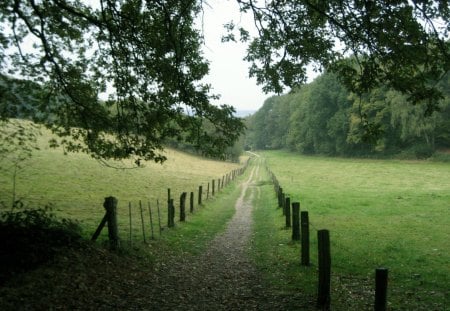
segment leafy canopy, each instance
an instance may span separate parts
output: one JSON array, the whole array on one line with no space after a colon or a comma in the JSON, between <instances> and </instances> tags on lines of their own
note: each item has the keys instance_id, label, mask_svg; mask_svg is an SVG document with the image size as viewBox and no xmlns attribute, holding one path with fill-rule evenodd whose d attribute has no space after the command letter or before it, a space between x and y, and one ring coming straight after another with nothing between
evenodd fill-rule
<instances>
[{"instance_id":1,"label":"leafy canopy","mask_svg":"<svg viewBox=\"0 0 450 311\"><path fill-rule=\"evenodd\" d=\"M2 73L30 78L41 85L33 90L40 99L32 109L34 118L53 127L69 150L84 150L99 158L123 158L134 156L161 161L165 158L158 153L167 137L184 139L202 149L205 153L218 155L238 137L243 125L240 120L232 116L233 108L229 106L216 107L210 104L210 86L200 82L208 72L208 63L201 54L202 37L195 20L202 13L203 0L97 0L88 5L78 0L3 0L0 5L0 56ZM437 108L442 93L436 88L436 82L449 71L450 65L448 36L450 11L448 1L408 0L384 1L360 0L236 0L242 11L253 13L257 34L253 38L247 29L239 29L240 40L250 43L245 60L250 62L250 75L256 77L265 91L281 92L285 87L296 87L306 80L307 65L315 64L316 68L334 71L351 91L360 96L383 84L406 95L411 103L425 103L428 115ZM8 79L1 79L0 92L12 92ZM100 102L98 94L111 89L110 101ZM231 33L225 38L234 39L234 22L226 26ZM26 42L34 42L35 49L27 48ZM9 117L3 112L11 109L1 109L3 117Z\"/></svg>"},{"instance_id":2,"label":"leafy canopy","mask_svg":"<svg viewBox=\"0 0 450 311\"><path fill-rule=\"evenodd\" d=\"M435 85L450 69L450 45L448 38L450 27L450 8L447 0L430 1L426 0L300 0L277 0L267 1L237 0L242 11L253 13L257 34L253 39L245 29L240 29L241 39L250 43L246 59L251 63L250 72L267 91L281 92L285 86L294 87L304 83L307 77L307 65L315 64L317 69L326 69L336 72L347 88L359 96L383 84L406 95L412 104L425 103L429 114L436 109L442 95ZM231 22L227 28L232 31L235 25ZM234 39L234 35L229 35L227 39Z\"/></svg>"},{"instance_id":3,"label":"leafy canopy","mask_svg":"<svg viewBox=\"0 0 450 311\"><path fill-rule=\"evenodd\" d=\"M216 107L209 102L215 96L210 94L210 86L199 82L208 72L208 64L201 54L202 37L194 24L201 7L198 1L163 0L159 1L120 1L100 0L87 6L85 1L72 0L5 0L0 5L0 52L2 73L30 78L41 86L29 91L41 100L30 111L35 120L46 123L59 135L63 137L61 141L69 151L86 151L98 158L126 158L131 156L163 162L164 158L159 152L167 138L177 138L187 140L209 155L218 156L238 138L243 127L242 121L233 116L234 108L227 106ZM15 90L14 80L2 77L0 85L1 97L9 99L18 97L4 94ZM108 101L99 101L99 94L109 89L111 93ZM206 131L203 126L204 121L213 125L213 130ZM15 104L15 100L4 100L2 105ZM3 112L22 110L5 108ZM11 117L6 113L2 113L2 118ZM28 47L32 41L35 48ZM22 105L31 104L21 100Z\"/></svg>"}]
</instances>

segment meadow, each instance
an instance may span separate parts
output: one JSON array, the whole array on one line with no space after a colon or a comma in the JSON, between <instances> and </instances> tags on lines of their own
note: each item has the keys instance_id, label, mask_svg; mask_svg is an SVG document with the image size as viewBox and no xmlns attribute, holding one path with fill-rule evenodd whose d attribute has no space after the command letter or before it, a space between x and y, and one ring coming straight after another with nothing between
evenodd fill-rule
<instances>
[{"instance_id":1,"label":"meadow","mask_svg":"<svg viewBox=\"0 0 450 311\"><path fill-rule=\"evenodd\" d=\"M261 153L265 163L277 177L285 193L289 195L292 202L300 202L302 211L309 211L312 267L300 267L300 244L291 240L291 232L284 228L284 218L277 204L274 192L267 173L259 184L261 196L255 200L255 226L253 255L260 269L265 272L267 278L280 289L288 292L292 290L304 292L306 296L314 297L317 290L317 229L330 229L332 266L332 308L336 310L373 310L374 271L379 267L389 268L388 306L390 310L448 310L450 303L450 212L450 164L424 161L349 159L301 156L281 151L268 151Z\"/></svg>"},{"instance_id":2,"label":"meadow","mask_svg":"<svg viewBox=\"0 0 450 311\"><path fill-rule=\"evenodd\" d=\"M142 204L148 238L150 234L148 206L151 206L155 235L159 234L157 206L159 200L162 226L167 226L167 191L169 187L176 207L176 219L178 215L179 196L183 192L188 192L187 209L189 209L189 192L194 192L195 204L197 209L198 186L203 185L203 200L206 199L207 183L219 178L235 169L239 168L240 164L212 160L170 149L164 150L167 160L162 164L142 161L140 168L133 168L132 162L107 161L106 165L83 153L71 153L65 154L63 148L50 148L47 143L53 135L45 129L40 128L42 135L38 137L39 150L34 151L32 157L21 162L22 168L17 171L15 191L16 200L20 200L22 206L32 208L50 206L57 216L79 221L84 235L90 237L104 216L103 202L105 197L112 196L118 198L118 215L120 234L126 240L129 235L129 205L131 204L132 215L133 239L142 239L139 200ZM2 171L0 178L0 196L1 210L11 210L13 191L13 169L10 162L14 157L9 156L0 160ZM100 238L105 238L105 230Z\"/></svg>"}]
</instances>

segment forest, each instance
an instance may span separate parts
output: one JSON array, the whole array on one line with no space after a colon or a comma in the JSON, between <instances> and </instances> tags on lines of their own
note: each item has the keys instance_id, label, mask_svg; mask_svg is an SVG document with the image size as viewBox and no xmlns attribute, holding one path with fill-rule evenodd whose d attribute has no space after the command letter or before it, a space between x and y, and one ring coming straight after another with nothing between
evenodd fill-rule
<instances>
[{"instance_id":1,"label":"forest","mask_svg":"<svg viewBox=\"0 0 450 311\"><path fill-rule=\"evenodd\" d=\"M318 77L312 82L283 95L268 98L257 112L248 118L245 149L286 149L303 154L311 154L335 156L402 156L406 158L428 158L437 151L446 151L450 146L450 75L446 75L437 85L443 95L437 110L428 115L424 105L409 105L407 96L385 86L379 87L359 97L345 88L335 74L327 72Z\"/></svg>"}]
</instances>

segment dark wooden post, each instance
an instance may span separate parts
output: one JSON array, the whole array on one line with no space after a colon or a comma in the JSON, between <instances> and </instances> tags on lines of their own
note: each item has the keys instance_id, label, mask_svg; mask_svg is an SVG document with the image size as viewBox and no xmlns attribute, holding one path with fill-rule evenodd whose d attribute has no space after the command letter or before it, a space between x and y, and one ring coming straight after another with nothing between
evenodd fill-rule
<instances>
[{"instance_id":1,"label":"dark wooden post","mask_svg":"<svg viewBox=\"0 0 450 311\"><path fill-rule=\"evenodd\" d=\"M154 234L153 219L151 206L149 201L148 203L149 219L150 223L151 233L151 238L153 241L154 237Z\"/></svg>"},{"instance_id":2,"label":"dark wooden post","mask_svg":"<svg viewBox=\"0 0 450 311\"><path fill-rule=\"evenodd\" d=\"M174 206L173 199L171 199L169 200L168 209L168 227L174 227L175 223L174 222L175 210Z\"/></svg>"},{"instance_id":3,"label":"dark wooden post","mask_svg":"<svg viewBox=\"0 0 450 311\"><path fill-rule=\"evenodd\" d=\"M160 237L162 233L161 218L161 214L160 209L159 200L157 200L157 207L158 219L159 231Z\"/></svg>"},{"instance_id":4,"label":"dark wooden post","mask_svg":"<svg viewBox=\"0 0 450 311\"><path fill-rule=\"evenodd\" d=\"M212 182L212 196L216 195L215 194L215 179L213 179Z\"/></svg>"},{"instance_id":5,"label":"dark wooden post","mask_svg":"<svg viewBox=\"0 0 450 311\"><path fill-rule=\"evenodd\" d=\"M387 309L387 293L388 273L388 269L384 268L377 268L376 270L375 293L375 301L374 310L377 311L386 311Z\"/></svg>"},{"instance_id":6,"label":"dark wooden post","mask_svg":"<svg viewBox=\"0 0 450 311\"><path fill-rule=\"evenodd\" d=\"M283 217L285 215L286 199L286 194L283 193L281 197L281 201L282 205L281 205Z\"/></svg>"},{"instance_id":7,"label":"dark wooden post","mask_svg":"<svg viewBox=\"0 0 450 311\"><path fill-rule=\"evenodd\" d=\"M309 219L308 212L306 211L302 211L301 214L301 265L305 266L309 266L310 264L310 248L309 227Z\"/></svg>"},{"instance_id":8,"label":"dark wooden post","mask_svg":"<svg viewBox=\"0 0 450 311\"><path fill-rule=\"evenodd\" d=\"M119 246L118 225L117 222L117 206L118 200L114 197L110 196L112 197L109 197L105 198L104 205L105 211L106 209L108 228L108 233L110 244L111 249L117 249Z\"/></svg>"},{"instance_id":9,"label":"dark wooden post","mask_svg":"<svg viewBox=\"0 0 450 311\"><path fill-rule=\"evenodd\" d=\"M202 186L199 186L198 195L198 205L201 205L202 203Z\"/></svg>"},{"instance_id":10,"label":"dark wooden post","mask_svg":"<svg viewBox=\"0 0 450 311\"><path fill-rule=\"evenodd\" d=\"M185 209L185 205L187 193L185 192L183 192L180 197L180 220L181 222L185 221L186 216Z\"/></svg>"},{"instance_id":11,"label":"dark wooden post","mask_svg":"<svg viewBox=\"0 0 450 311\"><path fill-rule=\"evenodd\" d=\"M331 266L330 243L329 230L318 230L318 266L319 270L318 291L318 298L317 302L318 306L321 310L330 310L330 304L331 300L330 296L331 288Z\"/></svg>"},{"instance_id":12,"label":"dark wooden post","mask_svg":"<svg viewBox=\"0 0 450 311\"><path fill-rule=\"evenodd\" d=\"M146 239L145 230L144 220L142 204L141 200L139 200L140 214L141 218L141 222L143 237L144 243L146 243Z\"/></svg>"},{"instance_id":13,"label":"dark wooden post","mask_svg":"<svg viewBox=\"0 0 450 311\"><path fill-rule=\"evenodd\" d=\"M280 187L279 186L278 193L278 207L282 207L282 199L283 189Z\"/></svg>"},{"instance_id":14,"label":"dark wooden post","mask_svg":"<svg viewBox=\"0 0 450 311\"><path fill-rule=\"evenodd\" d=\"M291 198L287 197L285 199L285 205L284 209L285 219L286 228L290 228L291 226L291 212L290 199Z\"/></svg>"},{"instance_id":15,"label":"dark wooden post","mask_svg":"<svg viewBox=\"0 0 450 311\"><path fill-rule=\"evenodd\" d=\"M225 176L223 176L222 179L222 190L224 188L224 184Z\"/></svg>"},{"instance_id":16,"label":"dark wooden post","mask_svg":"<svg viewBox=\"0 0 450 311\"><path fill-rule=\"evenodd\" d=\"M194 192L190 192L190 213L193 213L194 211Z\"/></svg>"},{"instance_id":17,"label":"dark wooden post","mask_svg":"<svg viewBox=\"0 0 450 311\"><path fill-rule=\"evenodd\" d=\"M130 201L129 204L129 244L131 248L132 242L132 206Z\"/></svg>"},{"instance_id":18,"label":"dark wooden post","mask_svg":"<svg viewBox=\"0 0 450 311\"><path fill-rule=\"evenodd\" d=\"M207 190L206 199L208 199L209 198L210 184L208 181Z\"/></svg>"},{"instance_id":19,"label":"dark wooden post","mask_svg":"<svg viewBox=\"0 0 450 311\"><path fill-rule=\"evenodd\" d=\"M168 195L167 197L168 209L170 205L171 195L171 190L169 187L167 190Z\"/></svg>"},{"instance_id":20,"label":"dark wooden post","mask_svg":"<svg viewBox=\"0 0 450 311\"><path fill-rule=\"evenodd\" d=\"M300 203L298 202L293 202L292 205L292 240L300 240Z\"/></svg>"}]
</instances>

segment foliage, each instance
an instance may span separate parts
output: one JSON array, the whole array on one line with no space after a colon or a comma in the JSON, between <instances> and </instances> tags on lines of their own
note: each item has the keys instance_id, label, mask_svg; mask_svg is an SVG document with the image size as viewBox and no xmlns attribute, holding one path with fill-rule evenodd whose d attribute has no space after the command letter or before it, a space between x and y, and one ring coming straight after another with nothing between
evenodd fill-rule
<instances>
[{"instance_id":1,"label":"foliage","mask_svg":"<svg viewBox=\"0 0 450 311\"><path fill-rule=\"evenodd\" d=\"M4 282L15 274L35 268L53 258L59 248L68 246L76 242L80 239L80 230L76 222L66 219L58 219L51 212L51 208L47 207L46 208L30 209L23 209L18 211L0 212L0 239L1 243L0 252L0 260L1 264L0 275L0 283Z\"/></svg>"},{"instance_id":2,"label":"foliage","mask_svg":"<svg viewBox=\"0 0 450 311\"><path fill-rule=\"evenodd\" d=\"M196 20L202 12L203 0L173 0L151 1L133 0L97 1L88 5L76 0L5 0L0 6L0 56L2 73L25 77L40 84L41 90L34 116L51 127L62 138L60 142L70 151L86 151L98 158L122 158L133 157L163 161L165 157L159 152L165 139L183 136L182 131L190 132L184 138L206 152L219 155L238 138L243 127L241 121L233 116L233 107L211 105L210 86L201 82L208 72L208 64L201 52L202 37ZM249 43L246 60L250 62L250 76L255 76L265 91L281 92L285 86L295 88L306 80L307 66L313 64L317 70L325 69L335 72L350 91L361 97L382 84L405 95L409 103L425 103L425 112L428 116L437 109L442 95L435 83L449 71L450 64L448 35L450 12L447 0L381 1L352 0L338 1L266 1L261 3L250 0L236 0L241 11L253 13L257 33L253 38L249 30L238 28L240 39ZM378 133L378 127L372 125L368 115L360 115L363 120L362 128L368 136ZM234 40L235 25L232 21L225 26L231 32L224 39ZM213 134L203 130L203 120L209 120L214 128ZM111 94L109 101L101 102L98 95L108 90ZM2 87L1 92L10 92L11 88ZM29 105L28 101L21 101L20 106ZM317 137L311 137L312 145Z\"/></svg>"},{"instance_id":3,"label":"foliage","mask_svg":"<svg viewBox=\"0 0 450 311\"><path fill-rule=\"evenodd\" d=\"M3 78L0 97L10 99L7 104L16 106L0 110L4 119L10 111L20 111L31 105L34 120L44 123L60 136L58 143L63 144L68 151L86 151L96 158L107 159L119 159L132 157L163 162L165 158L161 152L165 139L181 136L183 132L191 133L186 138L190 143L201 142L195 146L209 154L219 155L238 138L243 127L241 121L233 116L234 108L224 105L217 107L211 104L210 86L200 82L208 72L208 63L203 58L201 50L202 37L195 27L195 20L201 9L199 1L100 1L89 6L81 1L57 0L53 1L9 0L0 4L0 25L2 32L0 39L1 73L24 77L32 81L22 84L39 99L30 100L16 94L16 89L10 87L13 79ZM206 119L215 128L212 134L203 130L203 123ZM110 96L106 102L100 101L99 94L109 90ZM31 89L38 82L39 89Z\"/></svg>"},{"instance_id":4,"label":"foliage","mask_svg":"<svg viewBox=\"0 0 450 311\"><path fill-rule=\"evenodd\" d=\"M281 92L285 86L294 88L307 80L307 65L315 64L318 69L324 68L336 72L344 85L355 94L362 95L383 85L405 94L410 102L415 104L425 103L427 115L436 110L442 93L435 85L450 69L450 60L448 35L450 28L450 9L447 1L402 0L398 1L337 0L331 1L266 1L262 3L249 0L239 0L241 11L253 13L257 33L253 39L248 33L240 28L241 40L249 41L249 47L246 59L251 63L250 72L267 91ZM233 32L234 24L229 23L228 29Z\"/></svg>"},{"instance_id":5,"label":"foliage","mask_svg":"<svg viewBox=\"0 0 450 311\"><path fill-rule=\"evenodd\" d=\"M436 150L450 148L449 124L450 110L448 91L450 85L448 75L438 84L438 88L445 96L439 103L439 110L426 117L426 106L409 104L406 96L385 86L379 87L362 96L347 91L333 73L324 73L311 83L288 94L267 99L262 108L249 118L246 144L257 149L283 148L307 154L316 154L350 156L396 154L410 150L409 154L422 158L431 156Z\"/></svg>"}]
</instances>

